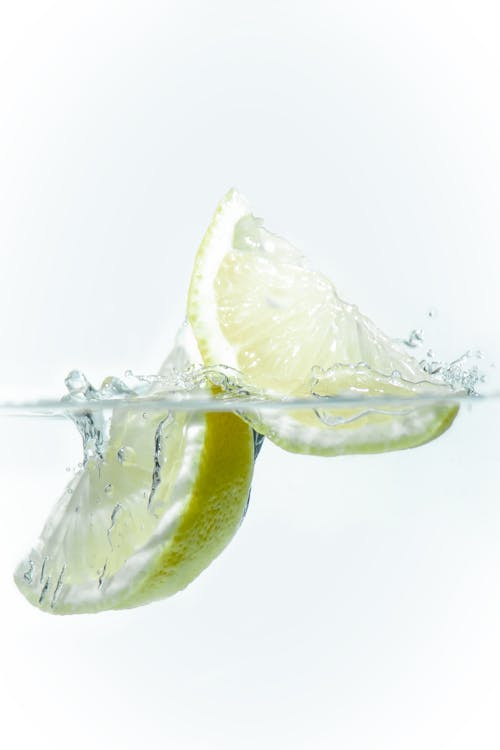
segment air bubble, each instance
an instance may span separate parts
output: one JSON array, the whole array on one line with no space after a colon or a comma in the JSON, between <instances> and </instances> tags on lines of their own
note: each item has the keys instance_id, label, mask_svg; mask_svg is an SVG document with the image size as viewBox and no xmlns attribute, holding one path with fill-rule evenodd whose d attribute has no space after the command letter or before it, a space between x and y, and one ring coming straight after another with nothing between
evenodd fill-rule
<instances>
[{"instance_id":1,"label":"air bubble","mask_svg":"<svg viewBox=\"0 0 500 750\"><path fill-rule=\"evenodd\" d=\"M120 464L124 464L128 460L130 460L134 453L133 449L128 446L121 446L117 452L117 458Z\"/></svg>"},{"instance_id":2,"label":"air bubble","mask_svg":"<svg viewBox=\"0 0 500 750\"><path fill-rule=\"evenodd\" d=\"M24 572L23 577L27 584L31 584L33 579L34 563L32 559L28 560L28 569Z\"/></svg>"}]
</instances>

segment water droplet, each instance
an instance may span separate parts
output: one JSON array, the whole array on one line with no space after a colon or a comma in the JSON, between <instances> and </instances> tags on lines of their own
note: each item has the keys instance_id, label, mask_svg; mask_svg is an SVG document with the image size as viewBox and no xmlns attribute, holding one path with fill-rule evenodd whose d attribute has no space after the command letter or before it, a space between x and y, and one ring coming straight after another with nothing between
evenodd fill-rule
<instances>
[{"instance_id":1,"label":"water droplet","mask_svg":"<svg viewBox=\"0 0 500 750\"><path fill-rule=\"evenodd\" d=\"M408 337L402 342L409 347L414 348L420 345L423 341L423 329L413 329L410 333Z\"/></svg>"},{"instance_id":2,"label":"water droplet","mask_svg":"<svg viewBox=\"0 0 500 750\"><path fill-rule=\"evenodd\" d=\"M438 316L438 312L436 308L432 307L427 311L427 317L430 319L434 319Z\"/></svg>"},{"instance_id":3,"label":"water droplet","mask_svg":"<svg viewBox=\"0 0 500 750\"><path fill-rule=\"evenodd\" d=\"M107 483L104 488L104 492L108 495L111 495L112 493L112 485L111 483Z\"/></svg>"},{"instance_id":4,"label":"water droplet","mask_svg":"<svg viewBox=\"0 0 500 750\"><path fill-rule=\"evenodd\" d=\"M72 370L65 379L65 384L69 393L72 395L82 395L86 394L90 387L90 385L85 375L80 370Z\"/></svg>"}]
</instances>

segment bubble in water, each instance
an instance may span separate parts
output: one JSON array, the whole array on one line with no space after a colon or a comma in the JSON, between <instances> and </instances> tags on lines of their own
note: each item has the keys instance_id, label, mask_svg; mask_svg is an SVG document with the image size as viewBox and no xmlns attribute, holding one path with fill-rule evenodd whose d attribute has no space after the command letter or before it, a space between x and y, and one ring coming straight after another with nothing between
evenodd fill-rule
<instances>
[{"instance_id":1,"label":"bubble in water","mask_svg":"<svg viewBox=\"0 0 500 750\"><path fill-rule=\"evenodd\" d=\"M108 421L104 413L93 413L89 411L86 411L72 415L72 417L82 437L84 452L84 458L83 465L86 465L90 458L94 457L99 460L103 460L103 453L105 438L105 430Z\"/></svg>"},{"instance_id":2,"label":"bubble in water","mask_svg":"<svg viewBox=\"0 0 500 750\"><path fill-rule=\"evenodd\" d=\"M111 534L116 524L117 517L122 509L122 507L118 502L114 507L110 517L110 525L108 528L106 533L108 538L108 542L113 550L113 546L111 538Z\"/></svg>"},{"instance_id":3,"label":"bubble in water","mask_svg":"<svg viewBox=\"0 0 500 750\"><path fill-rule=\"evenodd\" d=\"M108 563L108 559L106 559L102 569L97 571L98 577L98 589L100 589L102 585L104 577L105 577L107 569Z\"/></svg>"},{"instance_id":4,"label":"bubble in water","mask_svg":"<svg viewBox=\"0 0 500 750\"><path fill-rule=\"evenodd\" d=\"M108 495L111 495L112 493L112 485L111 483L107 483L104 488L104 492Z\"/></svg>"},{"instance_id":5,"label":"bubble in water","mask_svg":"<svg viewBox=\"0 0 500 750\"><path fill-rule=\"evenodd\" d=\"M121 446L117 452L117 458L120 464L124 464L126 461L131 459L134 454L133 449L128 446Z\"/></svg>"},{"instance_id":6,"label":"bubble in water","mask_svg":"<svg viewBox=\"0 0 500 750\"><path fill-rule=\"evenodd\" d=\"M64 564L61 569L59 574L50 605L52 609L54 608L58 597L63 586L63 581L66 565Z\"/></svg>"},{"instance_id":7,"label":"bubble in water","mask_svg":"<svg viewBox=\"0 0 500 750\"><path fill-rule=\"evenodd\" d=\"M39 582L42 583L43 579L44 581L46 567L48 560L49 562L49 557L47 556L46 555L43 559L40 575Z\"/></svg>"},{"instance_id":8,"label":"bubble in water","mask_svg":"<svg viewBox=\"0 0 500 750\"><path fill-rule=\"evenodd\" d=\"M157 489L161 481L161 472L164 459L163 451L166 435L168 436L168 427L175 421L172 412L169 412L159 423L155 432L154 455L154 462L152 479L151 484L151 489L148 498L148 509L152 511L154 497Z\"/></svg>"},{"instance_id":9,"label":"bubble in water","mask_svg":"<svg viewBox=\"0 0 500 750\"><path fill-rule=\"evenodd\" d=\"M28 562L28 567L26 571L24 572L23 577L26 582L26 583L31 584L33 579L34 564L33 560L29 559Z\"/></svg>"}]
</instances>

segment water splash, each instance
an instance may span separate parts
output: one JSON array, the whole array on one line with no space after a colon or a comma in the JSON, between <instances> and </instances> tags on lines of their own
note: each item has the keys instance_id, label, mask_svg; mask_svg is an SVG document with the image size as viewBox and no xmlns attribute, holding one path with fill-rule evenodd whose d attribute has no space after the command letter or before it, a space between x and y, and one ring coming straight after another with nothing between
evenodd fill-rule
<instances>
[{"instance_id":1,"label":"water splash","mask_svg":"<svg viewBox=\"0 0 500 750\"><path fill-rule=\"evenodd\" d=\"M101 461L103 460L103 452L109 433L111 417L110 410L100 410L94 408L96 402L133 396L135 392L117 377L109 377L104 380L100 389L94 388L83 373L78 370L72 370L65 379L68 394L62 399L62 403L82 404L82 411L76 411L70 414L82 438L84 453L83 465L85 466L91 458Z\"/></svg>"},{"instance_id":2,"label":"water splash","mask_svg":"<svg viewBox=\"0 0 500 750\"><path fill-rule=\"evenodd\" d=\"M421 360L420 364L424 372L438 378L455 390L464 390L469 396L478 395L478 387L486 381L486 374L474 363L476 360L483 359L484 355L479 351L472 352L468 351L456 359L450 362L446 362L440 361L428 356L426 359ZM432 355L435 354L431 351L427 353Z\"/></svg>"},{"instance_id":3,"label":"water splash","mask_svg":"<svg viewBox=\"0 0 500 750\"><path fill-rule=\"evenodd\" d=\"M426 374L457 391L462 391L471 396L478 395L480 386L486 381L486 375L477 364L477 360L484 359L484 354L479 350L469 350L455 359L448 361L437 359L433 348L428 348L423 358L419 361L419 365ZM425 337L423 329L419 328L412 330L402 343L409 348L415 349L424 346ZM427 318L433 319L438 315L434 307L427 311Z\"/></svg>"},{"instance_id":4,"label":"water splash","mask_svg":"<svg viewBox=\"0 0 500 750\"><path fill-rule=\"evenodd\" d=\"M94 390L83 373L78 370L72 370L67 376L64 381L70 396L77 398L82 397L87 398L90 392L94 392Z\"/></svg>"},{"instance_id":5,"label":"water splash","mask_svg":"<svg viewBox=\"0 0 500 750\"><path fill-rule=\"evenodd\" d=\"M99 388L95 388L80 370L72 370L65 379L68 394L61 401L82 407L69 413L82 437L84 453L83 467L90 461L103 462L105 450L108 443L113 410L109 402L120 401L122 405L131 403L138 398L162 398L181 401L186 395L218 400L241 399L242 405L240 413L244 413L244 401L249 399L265 402L277 396L249 386L241 372L228 366L204 366L191 364L184 367L172 366L164 369L161 374L145 375L126 370L121 378L108 376ZM404 396L416 383L409 383L397 369L389 373L380 373L361 362L356 364L338 364L326 370L312 366L309 393L313 397L324 397L334 393L362 398L375 395L390 400ZM422 385L443 385L455 392L477 396L479 387L486 379L477 362L484 356L480 351L468 351L449 362L437 358L432 348L422 353L419 363L422 373L422 382L417 385L420 394ZM170 412L157 426L152 449L154 453L154 467L147 502L149 508L153 507L156 490L160 482L163 457L163 431L172 417ZM413 357L418 360L418 350L423 349L425 338L423 328L414 328L405 339L399 339L399 343L412 350ZM115 456L121 465L133 460L134 454L130 446L122 445ZM155 413L150 410L140 414L147 423ZM113 494L113 488L109 484L104 491L109 497ZM317 389L318 371L323 385L321 392ZM436 316L435 309L427 312L429 318ZM334 427L330 414L327 422ZM343 423L343 417L339 416L339 424Z\"/></svg>"}]
</instances>

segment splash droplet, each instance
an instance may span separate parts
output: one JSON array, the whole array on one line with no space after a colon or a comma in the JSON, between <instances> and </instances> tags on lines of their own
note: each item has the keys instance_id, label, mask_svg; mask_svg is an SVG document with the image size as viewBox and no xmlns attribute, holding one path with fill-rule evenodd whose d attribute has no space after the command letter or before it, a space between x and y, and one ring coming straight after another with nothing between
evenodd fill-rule
<instances>
[{"instance_id":1,"label":"splash droplet","mask_svg":"<svg viewBox=\"0 0 500 750\"><path fill-rule=\"evenodd\" d=\"M414 348L422 344L423 340L423 329L413 329L410 333L408 337L403 342L407 347Z\"/></svg>"},{"instance_id":2,"label":"splash droplet","mask_svg":"<svg viewBox=\"0 0 500 750\"><path fill-rule=\"evenodd\" d=\"M85 395L91 387L85 375L80 370L72 370L65 379L65 384L70 395Z\"/></svg>"}]
</instances>

